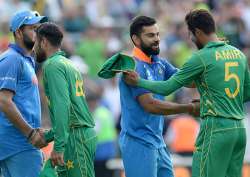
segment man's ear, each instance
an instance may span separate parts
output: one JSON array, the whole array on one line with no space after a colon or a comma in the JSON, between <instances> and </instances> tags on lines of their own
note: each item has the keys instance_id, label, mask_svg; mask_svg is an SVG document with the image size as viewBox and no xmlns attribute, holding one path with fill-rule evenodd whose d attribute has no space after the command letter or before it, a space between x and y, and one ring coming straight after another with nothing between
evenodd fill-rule
<instances>
[{"instance_id":1,"label":"man's ear","mask_svg":"<svg viewBox=\"0 0 250 177\"><path fill-rule=\"evenodd\" d=\"M203 32L203 31L197 28L195 28L195 35L198 36L204 33Z\"/></svg>"},{"instance_id":2,"label":"man's ear","mask_svg":"<svg viewBox=\"0 0 250 177\"><path fill-rule=\"evenodd\" d=\"M20 39L23 35L22 31L20 30L22 29L18 29L14 32L16 37L16 38Z\"/></svg>"},{"instance_id":3,"label":"man's ear","mask_svg":"<svg viewBox=\"0 0 250 177\"><path fill-rule=\"evenodd\" d=\"M134 34L133 36L132 34L132 40L135 45L138 46L140 45L140 40L138 36Z\"/></svg>"},{"instance_id":4,"label":"man's ear","mask_svg":"<svg viewBox=\"0 0 250 177\"><path fill-rule=\"evenodd\" d=\"M46 38L42 37L41 40L40 44L41 48L47 48L48 45L47 42Z\"/></svg>"}]
</instances>

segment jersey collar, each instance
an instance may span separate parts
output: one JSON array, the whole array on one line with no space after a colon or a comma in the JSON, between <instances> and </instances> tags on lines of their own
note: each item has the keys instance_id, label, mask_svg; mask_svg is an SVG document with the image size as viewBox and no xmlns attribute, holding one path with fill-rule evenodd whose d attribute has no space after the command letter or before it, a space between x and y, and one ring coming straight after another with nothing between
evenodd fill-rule
<instances>
[{"instance_id":1,"label":"jersey collar","mask_svg":"<svg viewBox=\"0 0 250 177\"><path fill-rule=\"evenodd\" d=\"M209 48L221 46L225 45L226 43L222 41L217 41L219 42L208 42L205 46L205 48Z\"/></svg>"},{"instance_id":2,"label":"jersey collar","mask_svg":"<svg viewBox=\"0 0 250 177\"><path fill-rule=\"evenodd\" d=\"M11 48L23 56L27 57L23 48L22 48L17 44L15 44L11 43L11 45L10 43L8 47Z\"/></svg>"},{"instance_id":3,"label":"jersey collar","mask_svg":"<svg viewBox=\"0 0 250 177\"><path fill-rule=\"evenodd\" d=\"M49 57L47 58L49 59L54 58L52 57L60 55L65 56L66 55L64 51L58 51L54 53Z\"/></svg>"},{"instance_id":4,"label":"jersey collar","mask_svg":"<svg viewBox=\"0 0 250 177\"><path fill-rule=\"evenodd\" d=\"M151 58L146 55L142 50L136 47L135 46L132 52L133 57L137 58L137 59L147 63L152 63L152 62Z\"/></svg>"}]
</instances>

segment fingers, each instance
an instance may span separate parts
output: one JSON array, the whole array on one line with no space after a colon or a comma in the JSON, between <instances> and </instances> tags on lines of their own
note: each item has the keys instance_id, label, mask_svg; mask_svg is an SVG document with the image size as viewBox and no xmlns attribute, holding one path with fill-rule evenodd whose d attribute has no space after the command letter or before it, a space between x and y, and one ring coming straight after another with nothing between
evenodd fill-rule
<instances>
[{"instance_id":1,"label":"fingers","mask_svg":"<svg viewBox=\"0 0 250 177\"><path fill-rule=\"evenodd\" d=\"M126 71L125 73L124 71L123 78L126 83L126 84L134 86L137 84L139 78L138 74L134 71Z\"/></svg>"},{"instance_id":2,"label":"fingers","mask_svg":"<svg viewBox=\"0 0 250 177\"><path fill-rule=\"evenodd\" d=\"M57 160L59 160L59 165L64 165L65 164L64 161L63 156L59 156L61 157Z\"/></svg>"},{"instance_id":3,"label":"fingers","mask_svg":"<svg viewBox=\"0 0 250 177\"><path fill-rule=\"evenodd\" d=\"M62 166L66 163L64 163L63 153L58 153L54 151L52 151L51 155L50 159L51 158L52 165L55 166L59 166L57 165Z\"/></svg>"}]
</instances>

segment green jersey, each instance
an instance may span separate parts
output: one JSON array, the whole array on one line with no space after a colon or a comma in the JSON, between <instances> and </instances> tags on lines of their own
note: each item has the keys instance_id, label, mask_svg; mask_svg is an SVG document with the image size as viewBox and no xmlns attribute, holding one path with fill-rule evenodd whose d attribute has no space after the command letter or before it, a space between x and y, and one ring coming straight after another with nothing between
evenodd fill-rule
<instances>
[{"instance_id":1,"label":"green jersey","mask_svg":"<svg viewBox=\"0 0 250 177\"><path fill-rule=\"evenodd\" d=\"M244 54L236 48L223 42L209 42L204 48L194 53L190 59L186 62L180 70L167 81L159 82L146 81L140 78L138 85L157 93L167 95L181 87L190 84L194 80L201 97L201 109L200 107L201 117L210 116L239 119L244 119L244 107L243 102L249 99L250 85L249 72L247 60Z\"/></svg>"},{"instance_id":2,"label":"green jersey","mask_svg":"<svg viewBox=\"0 0 250 177\"><path fill-rule=\"evenodd\" d=\"M48 100L49 111L52 124L52 134L54 134L54 150L58 152L63 152L68 139L69 131L71 127L94 127L94 122L87 105L83 89L83 81L82 77L80 73L73 65L71 61L64 57L64 53L61 51L57 52L46 60L43 67L43 80L45 92Z\"/></svg>"}]
</instances>

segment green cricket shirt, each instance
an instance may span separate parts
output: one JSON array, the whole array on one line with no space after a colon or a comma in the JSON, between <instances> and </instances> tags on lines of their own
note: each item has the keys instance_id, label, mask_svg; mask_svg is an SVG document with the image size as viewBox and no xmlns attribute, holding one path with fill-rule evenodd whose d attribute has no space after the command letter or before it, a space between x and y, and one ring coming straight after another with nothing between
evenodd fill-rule
<instances>
[{"instance_id":1,"label":"green cricket shirt","mask_svg":"<svg viewBox=\"0 0 250 177\"><path fill-rule=\"evenodd\" d=\"M250 99L250 84L249 71L247 59L241 51L234 47L223 42L209 42L204 48L194 53L190 59L186 62L180 70L167 81L162 81L154 82L141 79L139 80L138 85L159 94L167 95L171 93L182 86L187 85L195 81L196 86L201 96L201 104L200 113L201 117L210 116L239 119L244 119L244 107L243 102Z\"/></svg>"},{"instance_id":2,"label":"green cricket shirt","mask_svg":"<svg viewBox=\"0 0 250 177\"><path fill-rule=\"evenodd\" d=\"M67 143L70 127L94 127L94 122L87 105L83 88L83 81L82 77L80 73L73 65L71 61L64 57L64 52L60 51L55 53L50 57L46 61L43 66L43 81L46 97L47 95L48 104L54 137L54 150L58 152L63 152Z\"/></svg>"}]
</instances>

